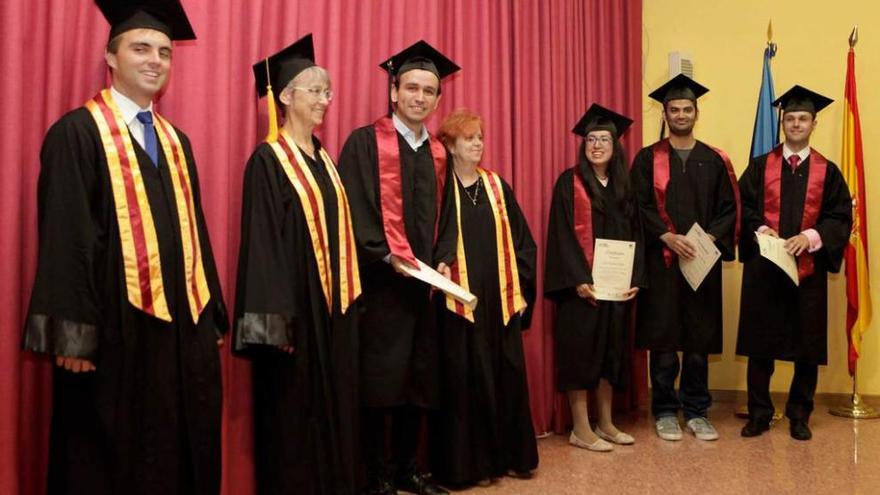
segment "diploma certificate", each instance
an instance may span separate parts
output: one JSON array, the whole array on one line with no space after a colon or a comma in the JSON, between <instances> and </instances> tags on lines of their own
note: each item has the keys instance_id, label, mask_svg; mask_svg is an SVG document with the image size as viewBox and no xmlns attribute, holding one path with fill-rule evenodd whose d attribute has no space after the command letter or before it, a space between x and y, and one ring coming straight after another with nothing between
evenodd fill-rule
<instances>
[{"instance_id":1,"label":"diploma certificate","mask_svg":"<svg viewBox=\"0 0 880 495\"><path fill-rule=\"evenodd\" d=\"M756 236L759 246L761 255L776 265L781 269L789 276L796 286L799 285L798 269L795 257L784 248L785 240L783 239L756 232Z\"/></svg>"},{"instance_id":2,"label":"diploma certificate","mask_svg":"<svg viewBox=\"0 0 880 495\"><path fill-rule=\"evenodd\" d=\"M597 300L616 301L623 301L626 297L625 292L631 288L631 283L636 242L629 241L613 240L597 238L595 242L592 275L595 295Z\"/></svg>"},{"instance_id":3,"label":"diploma certificate","mask_svg":"<svg viewBox=\"0 0 880 495\"><path fill-rule=\"evenodd\" d=\"M459 285L451 281L429 266L417 259L418 268L414 268L404 262L400 265L403 271L409 275L422 281L442 291L451 296L472 310L477 306L477 297Z\"/></svg>"},{"instance_id":4,"label":"diploma certificate","mask_svg":"<svg viewBox=\"0 0 880 495\"><path fill-rule=\"evenodd\" d=\"M679 257L679 266L683 275L693 290L696 291L721 256L720 252L706 232L695 222L688 232L685 237L695 246L696 252L696 256L689 260Z\"/></svg>"}]
</instances>

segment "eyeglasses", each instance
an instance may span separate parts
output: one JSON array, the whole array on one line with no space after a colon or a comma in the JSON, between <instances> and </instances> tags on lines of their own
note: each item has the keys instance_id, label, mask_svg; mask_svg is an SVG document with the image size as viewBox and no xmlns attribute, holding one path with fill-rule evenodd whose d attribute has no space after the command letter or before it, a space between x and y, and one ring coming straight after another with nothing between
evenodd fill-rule
<instances>
[{"instance_id":1,"label":"eyeglasses","mask_svg":"<svg viewBox=\"0 0 880 495\"><path fill-rule=\"evenodd\" d=\"M320 99L322 96L327 99L328 102L332 100L334 95L333 91L329 89L325 89L317 87L310 87L312 88L292 86L294 90L295 89L306 91L313 97L316 99Z\"/></svg>"},{"instance_id":2,"label":"eyeglasses","mask_svg":"<svg viewBox=\"0 0 880 495\"><path fill-rule=\"evenodd\" d=\"M600 137L593 136L589 136L585 139L588 145L596 145L594 144L608 145L612 143L612 138L607 136L598 136Z\"/></svg>"}]
</instances>

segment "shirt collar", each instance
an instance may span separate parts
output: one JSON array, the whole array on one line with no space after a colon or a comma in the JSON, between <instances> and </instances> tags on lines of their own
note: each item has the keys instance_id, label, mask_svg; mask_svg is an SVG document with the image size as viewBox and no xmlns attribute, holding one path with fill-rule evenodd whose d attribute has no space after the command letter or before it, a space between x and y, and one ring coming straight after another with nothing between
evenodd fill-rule
<instances>
[{"instance_id":1,"label":"shirt collar","mask_svg":"<svg viewBox=\"0 0 880 495\"><path fill-rule=\"evenodd\" d=\"M117 90L111 85L110 91L113 99L119 108L124 120L127 124L131 124L133 120L135 120L138 113L144 111L152 111L152 101L147 108L140 108L138 104Z\"/></svg>"},{"instance_id":2,"label":"shirt collar","mask_svg":"<svg viewBox=\"0 0 880 495\"><path fill-rule=\"evenodd\" d=\"M783 147L783 158L787 161L789 157L796 154L800 158L799 163L806 161L810 154L811 148L808 146L804 148L797 153L794 153L784 142Z\"/></svg>"},{"instance_id":3,"label":"shirt collar","mask_svg":"<svg viewBox=\"0 0 880 495\"><path fill-rule=\"evenodd\" d=\"M392 113L392 119L397 132L401 134L413 150L417 150L429 138L429 134L426 127L423 124L421 134L418 138L413 131L403 123L403 121L394 113Z\"/></svg>"}]
</instances>

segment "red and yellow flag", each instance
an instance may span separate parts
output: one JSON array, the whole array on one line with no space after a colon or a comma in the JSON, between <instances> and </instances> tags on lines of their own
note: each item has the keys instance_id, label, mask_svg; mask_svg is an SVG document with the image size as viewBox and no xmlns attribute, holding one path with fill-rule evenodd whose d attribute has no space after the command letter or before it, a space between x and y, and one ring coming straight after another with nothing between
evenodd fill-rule
<instances>
[{"instance_id":1,"label":"red and yellow flag","mask_svg":"<svg viewBox=\"0 0 880 495\"><path fill-rule=\"evenodd\" d=\"M842 155L841 166L843 174L853 197L853 223L849 243L845 250L845 265L847 304L846 328L848 344L848 357L849 371L852 376L855 372L856 362L860 356L862 336L868 328L872 316L869 283L868 247L864 172L862 142L856 90L854 41L851 45L848 55L845 92Z\"/></svg>"}]
</instances>

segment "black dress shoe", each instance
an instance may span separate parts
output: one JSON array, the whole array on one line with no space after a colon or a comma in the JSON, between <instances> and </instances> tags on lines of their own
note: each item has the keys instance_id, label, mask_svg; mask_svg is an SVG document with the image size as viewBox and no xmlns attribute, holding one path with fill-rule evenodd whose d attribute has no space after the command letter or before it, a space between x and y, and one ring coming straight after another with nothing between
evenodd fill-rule
<instances>
[{"instance_id":1,"label":"black dress shoe","mask_svg":"<svg viewBox=\"0 0 880 495\"><path fill-rule=\"evenodd\" d=\"M753 419L749 419L745 426L741 429L741 437L756 437L769 430L770 426L769 421Z\"/></svg>"},{"instance_id":2,"label":"black dress shoe","mask_svg":"<svg viewBox=\"0 0 880 495\"><path fill-rule=\"evenodd\" d=\"M413 471L406 475L399 475L395 480L395 489L419 495L449 495L448 491L432 483L424 476L417 472Z\"/></svg>"},{"instance_id":3,"label":"black dress shoe","mask_svg":"<svg viewBox=\"0 0 880 495\"><path fill-rule=\"evenodd\" d=\"M804 441L811 439L812 435L811 431L806 421L800 420L792 420L790 423L790 434L793 439Z\"/></svg>"}]
</instances>

